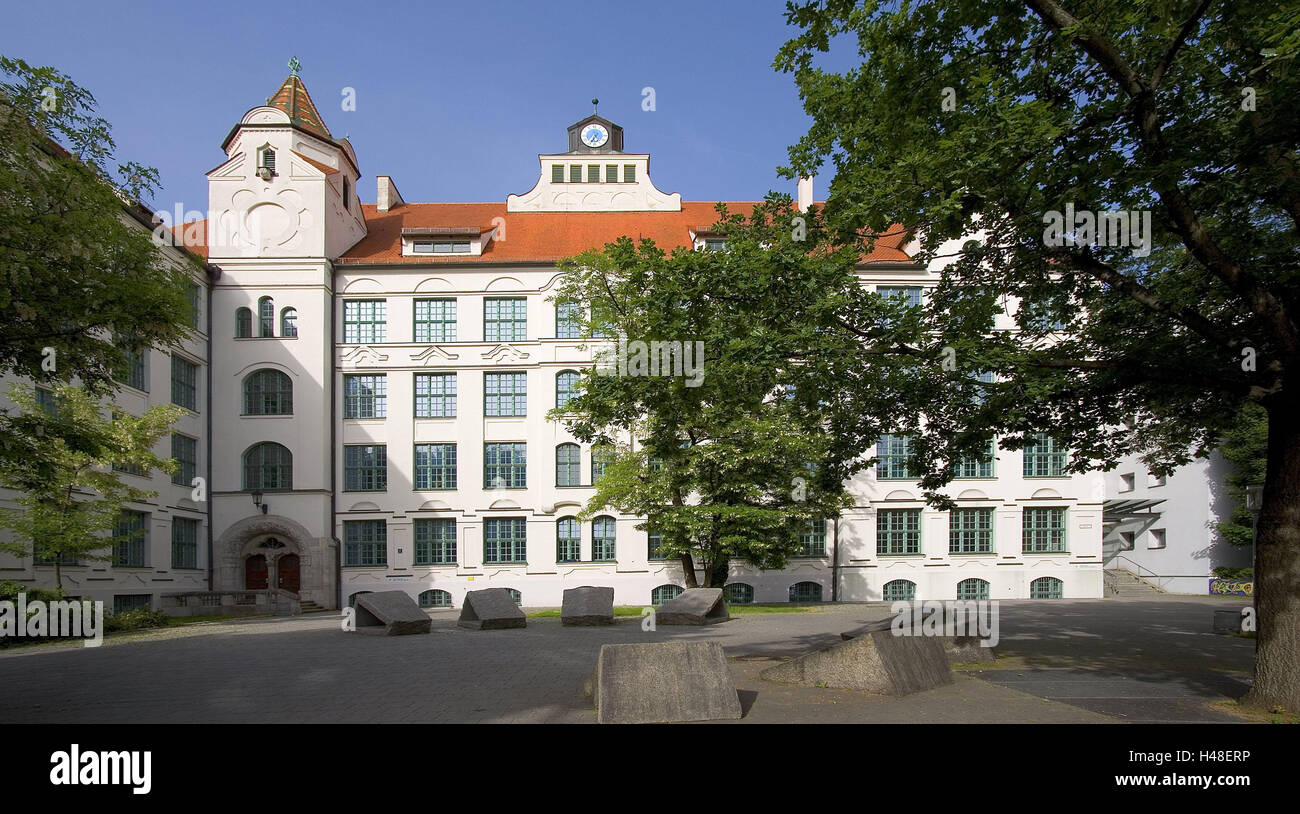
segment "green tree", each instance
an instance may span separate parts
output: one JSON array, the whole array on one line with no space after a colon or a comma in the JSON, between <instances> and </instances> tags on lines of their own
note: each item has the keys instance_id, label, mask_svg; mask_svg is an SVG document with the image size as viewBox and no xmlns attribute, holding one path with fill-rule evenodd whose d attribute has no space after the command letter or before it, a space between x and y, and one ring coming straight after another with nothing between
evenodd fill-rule
<instances>
[{"instance_id":1,"label":"green tree","mask_svg":"<svg viewBox=\"0 0 1300 814\"><path fill-rule=\"evenodd\" d=\"M1227 521L1217 524L1218 530L1232 546L1248 546L1254 542L1254 519L1246 504L1247 487L1263 484L1266 473L1268 431L1267 416L1260 406L1252 402L1244 406L1240 422L1226 430L1220 450L1224 458L1233 467L1226 477L1227 492L1235 501L1234 511Z\"/></svg>"},{"instance_id":2,"label":"green tree","mask_svg":"<svg viewBox=\"0 0 1300 814\"><path fill-rule=\"evenodd\" d=\"M668 255L648 240L635 244L627 238L569 261L556 299L589 304L589 322L622 339L597 340L599 364L586 370L575 397L551 416L566 423L580 441L610 444L609 460L583 515L591 518L607 506L649 518L643 527L660 535L662 556L681 560L687 587L697 586L696 569L702 570L704 587L725 586L730 561L742 560L762 568L780 568L799 551L799 536L811 520L834 517L848 501L842 485L848 462L836 456L837 446L825 430L829 407L801 395L799 360L832 348L816 332L817 321L827 316L803 310L820 304L831 280L844 284L843 261L808 255L805 243L792 242L789 227L773 227L789 219L789 199L762 207L753 225L734 217L727 252L700 252L682 248ZM662 342L676 343L693 354L676 375L646 375L650 358L655 355L664 374Z\"/></svg>"},{"instance_id":3,"label":"green tree","mask_svg":"<svg viewBox=\"0 0 1300 814\"><path fill-rule=\"evenodd\" d=\"M178 465L174 459L158 457L152 449L184 411L173 405L156 405L137 418L113 409L107 418L99 400L80 387L65 385L55 388L52 410L40 405L33 386L13 385L9 396L21 411L11 420L22 454L0 458L0 484L19 491L16 509L0 509L0 527L13 531L12 540L0 543L0 550L19 555L53 559L56 589L62 589L61 559L106 561L113 556L102 534L113 529L124 504L156 495L121 482L111 468L115 464L174 473Z\"/></svg>"},{"instance_id":4,"label":"green tree","mask_svg":"<svg viewBox=\"0 0 1300 814\"><path fill-rule=\"evenodd\" d=\"M108 123L96 114L93 95L53 68L33 68L21 60L0 57L0 371L47 381L78 382L96 394L112 390L112 371L126 360L112 338L127 335L143 346L173 346L188 334L188 274L163 261L148 229L133 221L127 210L157 186L156 171L130 162L112 168L115 148Z\"/></svg>"},{"instance_id":5,"label":"green tree","mask_svg":"<svg viewBox=\"0 0 1300 814\"><path fill-rule=\"evenodd\" d=\"M1300 292L1300 176L1297 54L1300 50L1300 5L1293 1L1158 0L1154 2L1028 0L962 4L826 0L788 6L787 19L800 30L779 52L775 67L793 74L813 124L791 153L790 175L812 173L829 158L836 168L824 211L828 231L844 241L881 234L901 222L921 240L917 260L930 264L957 247L930 302L918 310L911 343L865 342L862 352L841 362L848 375L885 355L916 376L955 381L983 370L999 374L978 400L945 408L918 387L900 409L927 415L917 462L931 488L943 484L954 445L996 433L1005 447L1023 446L1028 432L1048 431L1072 447L1071 469L1113 466L1124 453L1138 452L1157 473L1209 451L1239 423L1243 404L1257 403L1268 418L1268 450L1257 546L1257 659L1249 704L1300 710ZM868 407L878 376L869 372L839 381L846 432L864 441L873 429ZM1097 241L1079 231L1087 222L1061 223L1067 211L1136 213L1136 239ZM1002 304L1014 310L1019 331L993 330ZM1118 218L1107 218L1111 238L1120 238Z\"/></svg>"}]
</instances>

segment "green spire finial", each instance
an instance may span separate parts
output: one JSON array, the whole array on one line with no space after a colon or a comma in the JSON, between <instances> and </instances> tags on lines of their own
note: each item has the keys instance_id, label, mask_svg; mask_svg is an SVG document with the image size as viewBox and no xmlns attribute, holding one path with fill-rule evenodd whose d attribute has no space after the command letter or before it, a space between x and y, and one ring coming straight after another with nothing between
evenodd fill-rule
<instances>
[{"instance_id":1,"label":"green spire finial","mask_svg":"<svg viewBox=\"0 0 1300 814\"><path fill-rule=\"evenodd\" d=\"M297 77L301 68L301 61L295 56L289 60L288 65L290 71L290 75Z\"/></svg>"}]
</instances>

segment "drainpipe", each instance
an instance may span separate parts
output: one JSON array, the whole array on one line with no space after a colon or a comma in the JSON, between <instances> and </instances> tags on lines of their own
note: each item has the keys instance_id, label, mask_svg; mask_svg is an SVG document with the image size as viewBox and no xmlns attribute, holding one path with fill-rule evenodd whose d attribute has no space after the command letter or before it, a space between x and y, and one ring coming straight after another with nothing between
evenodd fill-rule
<instances>
[{"instance_id":1,"label":"drainpipe","mask_svg":"<svg viewBox=\"0 0 1300 814\"><path fill-rule=\"evenodd\" d=\"M838 530L839 518L838 516L833 519L832 548L832 601L835 602L839 601L839 576L838 553Z\"/></svg>"},{"instance_id":2,"label":"drainpipe","mask_svg":"<svg viewBox=\"0 0 1300 814\"><path fill-rule=\"evenodd\" d=\"M213 461L212 454L213 446L212 437L213 427L212 390L213 344L211 340L213 327L212 302L212 287L221 274L220 268L206 263L210 283L207 287L206 330L207 337L205 382L206 444L206 485L207 523L206 545L207 551L207 588L210 593L214 588L214 571L213 562L214 542L213 519Z\"/></svg>"},{"instance_id":3,"label":"drainpipe","mask_svg":"<svg viewBox=\"0 0 1300 814\"><path fill-rule=\"evenodd\" d=\"M337 301L332 266L327 259L331 295L329 303L327 358L327 370L330 425L330 465L329 476L330 510L327 533L335 545L335 554L334 567L336 587L336 608L343 609L342 595L343 591L341 577L341 543L334 532L337 519L336 459L337 451L337 432L338 422L335 393L336 379L333 362L336 342L335 325L335 317Z\"/></svg>"}]
</instances>

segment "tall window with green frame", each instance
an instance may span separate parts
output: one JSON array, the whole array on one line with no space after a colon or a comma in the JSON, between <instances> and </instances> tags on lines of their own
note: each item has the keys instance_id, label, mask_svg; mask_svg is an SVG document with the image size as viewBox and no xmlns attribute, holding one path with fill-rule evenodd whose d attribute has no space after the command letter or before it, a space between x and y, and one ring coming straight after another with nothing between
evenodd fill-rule
<instances>
[{"instance_id":1,"label":"tall window with green frame","mask_svg":"<svg viewBox=\"0 0 1300 814\"><path fill-rule=\"evenodd\" d=\"M172 458L176 460L178 465L177 470L172 476L172 484L188 487L192 485L197 473L197 439L173 432L171 438Z\"/></svg>"},{"instance_id":2,"label":"tall window with green frame","mask_svg":"<svg viewBox=\"0 0 1300 814\"><path fill-rule=\"evenodd\" d=\"M112 561L114 566L125 567L146 567L146 534L148 515L137 511L123 510L116 521L112 537Z\"/></svg>"},{"instance_id":3,"label":"tall window with green frame","mask_svg":"<svg viewBox=\"0 0 1300 814\"><path fill-rule=\"evenodd\" d=\"M264 368L252 372L245 377L243 384L243 415L255 416L264 415L293 415L293 388L292 381L288 375L281 371L269 368Z\"/></svg>"},{"instance_id":4,"label":"tall window with green frame","mask_svg":"<svg viewBox=\"0 0 1300 814\"><path fill-rule=\"evenodd\" d=\"M457 331L456 300L448 297L438 299L415 299L414 304L414 335L416 343L445 343L457 341Z\"/></svg>"},{"instance_id":5,"label":"tall window with green frame","mask_svg":"<svg viewBox=\"0 0 1300 814\"><path fill-rule=\"evenodd\" d=\"M580 560L580 525L576 518L569 517L558 519L556 526L556 533L557 545L556 552L557 562L576 562Z\"/></svg>"},{"instance_id":6,"label":"tall window with green frame","mask_svg":"<svg viewBox=\"0 0 1300 814\"><path fill-rule=\"evenodd\" d=\"M967 457L960 460L954 468L954 478L960 479L979 478L992 478L994 474L994 442L991 438L983 455Z\"/></svg>"},{"instance_id":7,"label":"tall window with green frame","mask_svg":"<svg viewBox=\"0 0 1300 814\"><path fill-rule=\"evenodd\" d=\"M377 566L387 565L387 540L385 520L359 520L357 521L344 521L344 542L343 563L345 567Z\"/></svg>"},{"instance_id":8,"label":"tall window with green frame","mask_svg":"<svg viewBox=\"0 0 1300 814\"><path fill-rule=\"evenodd\" d=\"M172 517L172 544L171 567L175 569L197 569L197 549L199 521L195 519L176 517Z\"/></svg>"},{"instance_id":9,"label":"tall window with green frame","mask_svg":"<svg viewBox=\"0 0 1300 814\"><path fill-rule=\"evenodd\" d=\"M138 341L129 336L117 336L114 343L117 348L125 357L124 362L115 369L113 378L120 383L138 390L148 392L148 385L146 369L146 349L142 347Z\"/></svg>"},{"instance_id":10,"label":"tall window with green frame","mask_svg":"<svg viewBox=\"0 0 1300 814\"><path fill-rule=\"evenodd\" d=\"M913 437L909 435L886 434L881 437L877 445L877 478L882 480L889 479L914 479L916 475L912 467Z\"/></svg>"},{"instance_id":11,"label":"tall window with green frame","mask_svg":"<svg viewBox=\"0 0 1300 814\"><path fill-rule=\"evenodd\" d=\"M197 412L198 403L197 392L198 365L172 353L171 360L171 402L176 405Z\"/></svg>"},{"instance_id":12,"label":"tall window with green frame","mask_svg":"<svg viewBox=\"0 0 1300 814\"><path fill-rule=\"evenodd\" d=\"M488 563L526 562L526 518L489 518L484 521L484 560Z\"/></svg>"},{"instance_id":13,"label":"tall window with green frame","mask_svg":"<svg viewBox=\"0 0 1300 814\"><path fill-rule=\"evenodd\" d=\"M647 556L648 560L655 561L666 559L662 546L662 533L653 529L647 530Z\"/></svg>"},{"instance_id":14,"label":"tall window with green frame","mask_svg":"<svg viewBox=\"0 0 1300 814\"><path fill-rule=\"evenodd\" d=\"M489 297L484 299L484 340L488 342L521 342L527 340L527 299L522 297Z\"/></svg>"},{"instance_id":15,"label":"tall window with green frame","mask_svg":"<svg viewBox=\"0 0 1300 814\"><path fill-rule=\"evenodd\" d=\"M614 448L609 444L594 444L591 448L591 482L593 486L605 475L606 470L614 455Z\"/></svg>"},{"instance_id":16,"label":"tall window with green frame","mask_svg":"<svg viewBox=\"0 0 1300 814\"><path fill-rule=\"evenodd\" d=\"M187 303L189 307L186 315L186 323L192 328L199 328L201 288L197 283L189 280L186 284Z\"/></svg>"},{"instance_id":17,"label":"tall window with green frame","mask_svg":"<svg viewBox=\"0 0 1300 814\"><path fill-rule=\"evenodd\" d=\"M271 297L261 297L258 302L259 325L258 336L262 338L270 338L274 337L275 310L274 302Z\"/></svg>"},{"instance_id":18,"label":"tall window with green frame","mask_svg":"<svg viewBox=\"0 0 1300 814\"><path fill-rule=\"evenodd\" d=\"M262 442L251 447L245 452L243 458L244 470L243 487L244 491L286 491L292 489L292 453L285 447L275 442Z\"/></svg>"},{"instance_id":19,"label":"tall window with green frame","mask_svg":"<svg viewBox=\"0 0 1300 814\"><path fill-rule=\"evenodd\" d=\"M582 310L579 303L568 301L556 302L555 308L556 322L556 338L579 338L582 334Z\"/></svg>"},{"instance_id":20,"label":"tall window with green frame","mask_svg":"<svg viewBox=\"0 0 1300 814\"><path fill-rule=\"evenodd\" d=\"M431 443L429 444L415 444L414 449L414 490L449 490L457 488L457 445L453 443Z\"/></svg>"},{"instance_id":21,"label":"tall window with green frame","mask_svg":"<svg viewBox=\"0 0 1300 814\"><path fill-rule=\"evenodd\" d=\"M456 520L452 518L420 518L413 521L414 555L413 564L417 566L444 565L453 565L457 564Z\"/></svg>"},{"instance_id":22,"label":"tall window with green frame","mask_svg":"<svg viewBox=\"0 0 1300 814\"><path fill-rule=\"evenodd\" d=\"M604 561L614 561L616 557L616 522L613 517L605 516L598 516L592 520L592 560L597 562Z\"/></svg>"},{"instance_id":23,"label":"tall window with green frame","mask_svg":"<svg viewBox=\"0 0 1300 814\"><path fill-rule=\"evenodd\" d=\"M899 556L920 554L920 531L921 509L879 509L877 513L877 556Z\"/></svg>"},{"instance_id":24,"label":"tall window with green frame","mask_svg":"<svg viewBox=\"0 0 1300 814\"><path fill-rule=\"evenodd\" d=\"M386 374L348 374L343 376L344 382L344 419L386 418Z\"/></svg>"},{"instance_id":25,"label":"tall window with green frame","mask_svg":"<svg viewBox=\"0 0 1300 814\"><path fill-rule=\"evenodd\" d=\"M484 489L515 489L526 488L526 442L512 442L510 443L486 443L484 458Z\"/></svg>"},{"instance_id":26,"label":"tall window with green frame","mask_svg":"<svg viewBox=\"0 0 1300 814\"><path fill-rule=\"evenodd\" d=\"M1066 509L1062 507L1025 507L1023 511L1023 537L1022 541L1024 553L1067 553L1066 530Z\"/></svg>"},{"instance_id":27,"label":"tall window with green frame","mask_svg":"<svg viewBox=\"0 0 1300 814\"><path fill-rule=\"evenodd\" d=\"M523 372L510 372L502 373L486 372L485 377L484 402L484 416L489 417L521 417L527 415L527 374Z\"/></svg>"},{"instance_id":28,"label":"tall window with green frame","mask_svg":"<svg viewBox=\"0 0 1300 814\"><path fill-rule=\"evenodd\" d=\"M387 474L386 445L344 445L344 491L385 491L387 487Z\"/></svg>"},{"instance_id":29,"label":"tall window with green frame","mask_svg":"<svg viewBox=\"0 0 1300 814\"><path fill-rule=\"evenodd\" d=\"M414 378L415 418L451 418L457 416L457 384L456 373L415 374Z\"/></svg>"},{"instance_id":30,"label":"tall window with green frame","mask_svg":"<svg viewBox=\"0 0 1300 814\"><path fill-rule=\"evenodd\" d=\"M978 508L955 508L950 513L950 554L993 554L993 534L994 508Z\"/></svg>"},{"instance_id":31,"label":"tall window with green frame","mask_svg":"<svg viewBox=\"0 0 1300 814\"><path fill-rule=\"evenodd\" d=\"M826 543L827 535L826 531L827 521L823 519L809 520L804 530L800 534L800 556L807 557L825 557L827 553Z\"/></svg>"},{"instance_id":32,"label":"tall window with green frame","mask_svg":"<svg viewBox=\"0 0 1300 814\"><path fill-rule=\"evenodd\" d=\"M343 322L344 332L343 343L348 344L369 344L386 342L386 300L348 300L343 303L344 318Z\"/></svg>"},{"instance_id":33,"label":"tall window with green frame","mask_svg":"<svg viewBox=\"0 0 1300 814\"><path fill-rule=\"evenodd\" d=\"M563 487L581 486L581 456L580 447L574 443L562 443L556 447L556 487Z\"/></svg>"},{"instance_id":34,"label":"tall window with green frame","mask_svg":"<svg viewBox=\"0 0 1300 814\"><path fill-rule=\"evenodd\" d=\"M576 388L581 375L575 371L568 370L559 372L556 376L556 407L563 410L576 394Z\"/></svg>"},{"instance_id":35,"label":"tall window with green frame","mask_svg":"<svg viewBox=\"0 0 1300 814\"><path fill-rule=\"evenodd\" d=\"M1065 448L1055 439L1042 432L1031 436L1028 444L1023 448L1023 475L1027 478L1054 477L1064 477L1067 453Z\"/></svg>"}]
</instances>

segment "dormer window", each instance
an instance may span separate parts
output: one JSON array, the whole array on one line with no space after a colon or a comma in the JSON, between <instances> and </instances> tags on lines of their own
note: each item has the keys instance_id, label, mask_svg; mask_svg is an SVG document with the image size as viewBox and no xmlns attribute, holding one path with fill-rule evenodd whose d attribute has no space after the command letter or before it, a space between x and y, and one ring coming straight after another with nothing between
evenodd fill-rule
<instances>
[{"instance_id":1,"label":"dormer window","mask_svg":"<svg viewBox=\"0 0 1300 814\"><path fill-rule=\"evenodd\" d=\"M276 175L275 151L269 144L259 148L258 153L257 174L266 181Z\"/></svg>"},{"instance_id":2,"label":"dormer window","mask_svg":"<svg viewBox=\"0 0 1300 814\"><path fill-rule=\"evenodd\" d=\"M582 165L578 164L572 164L570 167L570 174L569 181L575 183L580 183L582 180Z\"/></svg>"},{"instance_id":3,"label":"dormer window","mask_svg":"<svg viewBox=\"0 0 1300 814\"><path fill-rule=\"evenodd\" d=\"M552 183L564 183L564 164L552 164Z\"/></svg>"},{"instance_id":4,"label":"dormer window","mask_svg":"<svg viewBox=\"0 0 1300 814\"><path fill-rule=\"evenodd\" d=\"M470 242L462 241L414 240L412 244L412 253L417 254L468 254L471 250Z\"/></svg>"},{"instance_id":5,"label":"dormer window","mask_svg":"<svg viewBox=\"0 0 1300 814\"><path fill-rule=\"evenodd\" d=\"M344 209L350 211L350 192L348 179L345 175L342 179L342 194Z\"/></svg>"},{"instance_id":6,"label":"dormer window","mask_svg":"<svg viewBox=\"0 0 1300 814\"><path fill-rule=\"evenodd\" d=\"M726 249L727 241L721 238L706 238L704 241L704 247L706 251L722 251Z\"/></svg>"}]
</instances>

